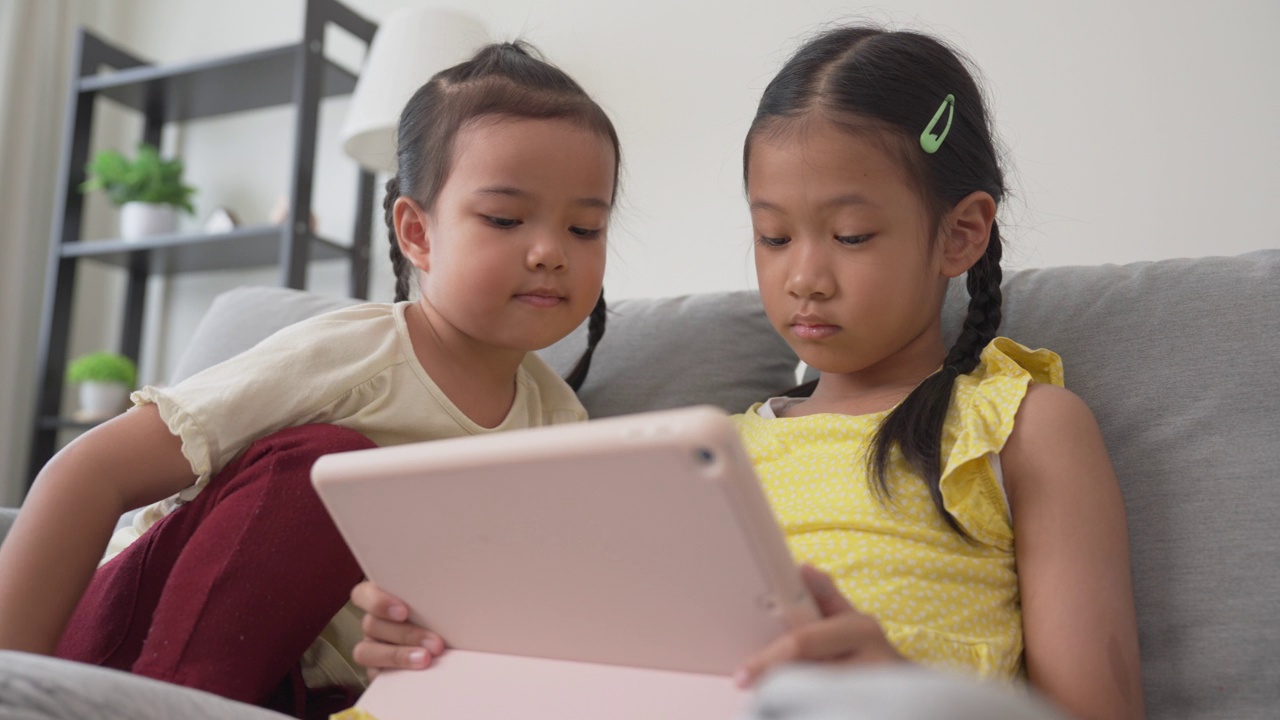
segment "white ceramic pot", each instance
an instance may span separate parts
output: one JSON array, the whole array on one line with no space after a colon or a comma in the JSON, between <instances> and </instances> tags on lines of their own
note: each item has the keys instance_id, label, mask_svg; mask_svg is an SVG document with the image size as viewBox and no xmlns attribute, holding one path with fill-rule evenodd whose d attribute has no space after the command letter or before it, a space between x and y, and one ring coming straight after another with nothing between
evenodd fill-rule
<instances>
[{"instance_id":1,"label":"white ceramic pot","mask_svg":"<svg viewBox=\"0 0 1280 720\"><path fill-rule=\"evenodd\" d=\"M120 232L122 239L129 241L157 235L171 234L177 231L178 223L177 208L171 205L139 202L128 202L121 207L120 222Z\"/></svg>"},{"instance_id":2,"label":"white ceramic pot","mask_svg":"<svg viewBox=\"0 0 1280 720\"><path fill-rule=\"evenodd\" d=\"M122 383L110 382L86 381L79 384L79 398L80 408L76 415L77 419L88 421L104 420L113 417L123 411L129 394L129 388Z\"/></svg>"}]
</instances>

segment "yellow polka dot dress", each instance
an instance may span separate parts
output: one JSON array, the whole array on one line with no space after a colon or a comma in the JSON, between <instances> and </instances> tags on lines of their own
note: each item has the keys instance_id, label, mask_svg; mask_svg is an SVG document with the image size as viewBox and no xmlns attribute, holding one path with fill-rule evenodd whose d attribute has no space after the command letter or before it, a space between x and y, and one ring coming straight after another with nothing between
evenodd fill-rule
<instances>
[{"instance_id":1,"label":"yellow polka dot dress","mask_svg":"<svg viewBox=\"0 0 1280 720\"><path fill-rule=\"evenodd\" d=\"M957 379L943 431L941 492L946 506L973 540L967 540L952 530L937 512L924 482L912 473L895 450L888 470L889 500L880 499L870 485L865 461L867 444L887 412L860 416L825 414L779 419L758 405L734 418L796 561L809 563L831 574L853 605L879 619L889 639L906 658L929 666L958 670L990 678L1012 678L1020 672L1023 645L1020 606L1013 550L1013 528L998 468L998 454L1011 433L1016 413L1030 381L1062 385L1062 360L1053 352L1026 348L1006 338L996 338L984 349L977 369Z\"/></svg>"}]
</instances>

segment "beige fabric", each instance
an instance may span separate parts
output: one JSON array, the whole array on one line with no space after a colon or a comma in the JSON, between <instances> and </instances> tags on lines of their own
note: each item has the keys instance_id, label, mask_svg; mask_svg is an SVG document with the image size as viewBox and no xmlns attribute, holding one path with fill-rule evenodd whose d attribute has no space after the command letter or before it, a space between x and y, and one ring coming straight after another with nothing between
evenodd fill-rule
<instances>
[{"instance_id":1,"label":"beige fabric","mask_svg":"<svg viewBox=\"0 0 1280 720\"><path fill-rule=\"evenodd\" d=\"M255 440L284 428L313 423L329 423L352 429L383 446L586 420L586 413L570 388L536 354L528 354L518 371L516 397L503 423L490 430L476 424L451 402L415 359L404 313L410 302L391 304L375 303L353 306L308 319L277 332L252 349L194 375L172 388L146 387L131 396L136 404L156 403L168 428L182 439L182 449L198 479L193 486L138 513L133 524L117 531L102 562L114 557L162 517L199 494L211 477ZM310 686L364 684L349 652L361 636L359 611L349 604L342 609L303 658L304 678Z\"/></svg>"}]
</instances>

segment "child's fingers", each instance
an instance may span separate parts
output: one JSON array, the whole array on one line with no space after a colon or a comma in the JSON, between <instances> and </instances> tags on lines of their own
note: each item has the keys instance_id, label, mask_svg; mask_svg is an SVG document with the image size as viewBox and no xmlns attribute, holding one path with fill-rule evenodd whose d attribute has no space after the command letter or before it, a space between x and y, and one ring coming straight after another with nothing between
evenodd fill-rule
<instances>
[{"instance_id":1,"label":"child's fingers","mask_svg":"<svg viewBox=\"0 0 1280 720\"><path fill-rule=\"evenodd\" d=\"M843 594L830 576L817 568L804 563L800 568L800 574L802 579L814 600L822 616L827 617L848 612L854 611L854 607Z\"/></svg>"},{"instance_id":2,"label":"child's fingers","mask_svg":"<svg viewBox=\"0 0 1280 720\"><path fill-rule=\"evenodd\" d=\"M775 666L800 660L819 661L841 660L850 655L858 640L859 631L855 624L849 621L850 616L825 619L809 624L791 631L776 640L745 663L735 675L735 682L741 687L749 687L762 675Z\"/></svg>"},{"instance_id":3,"label":"child's fingers","mask_svg":"<svg viewBox=\"0 0 1280 720\"><path fill-rule=\"evenodd\" d=\"M391 645L424 648L435 656L444 651L445 643L440 636L428 630L409 623L394 622L380 619L368 613L361 620L362 631L367 639Z\"/></svg>"},{"instance_id":4,"label":"child's fingers","mask_svg":"<svg viewBox=\"0 0 1280 720\"><path fill-rule=\"evenodd\" d=\"M365 639L357 643L353 649L353 658L357 663L366 668L371 679L381 670L390 669L407 669L418 670L427 668L433 660L432 654L425 648L392 645Z\"/></svg>"},{"instance_id":5,"label":"child's fingers","mask_svg":"<svg viewBox=\"0 0 1280 720\"><path fill-rule=\"evenodd\" d=\"M408 608L406 604L381 589L371 581L366 580L360 583L353 588L351 595L352 602L362 610L383 619L400 622L407 620L408 616Z\"/></svg>"},{"instance_id":6,"label":"child's fingers","mask_svg":"<svg viewBox=\"0 0 1280 720\"><path fill-rule=\"evenodd\" d=\"M792 630L746 662L734 677L740 687L749 687L763 674L777 665L798 661L853 663L873 663L904 662L903 658L889 641L880 625L873 617L858 612L849 606L845 611Z\"/></svg>"}]
</instances>

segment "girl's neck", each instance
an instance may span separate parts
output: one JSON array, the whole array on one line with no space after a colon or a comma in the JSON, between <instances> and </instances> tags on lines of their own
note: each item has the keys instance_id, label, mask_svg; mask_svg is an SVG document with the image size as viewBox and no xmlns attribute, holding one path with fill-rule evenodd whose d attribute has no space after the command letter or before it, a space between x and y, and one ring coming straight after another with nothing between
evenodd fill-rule
<instances>
[{"instance_id":1,"label":"girl's neck","mask_svg":"<svg viewBox=\"0 0 1280 720\"><path fill-rule=\"evenodd\" d=\"M945 357L940 331L936 330L922 334L897 352L867 367L848 373L821 373L813 394L808 400L793 407L788 415L806 415L824 413L835 413L851 415L864 415L886 411L897 405L928 376L939 369Z\"/></svg>"},{"instance_id":2,"label":"girl's neck","mask_svg":"<svg viewBox=\"0 0 1280 720\"><path fill-rule=\"evenodd\" d=\"M496 348L470 337L451 325L422 299L407 307L406 319L411 342L417 359L427 373L449 400L471 420L482 427L492 428L501 424L510 413L516 394L516 373L525 356L523 351Z\"/></svg>"}]
</instances>

